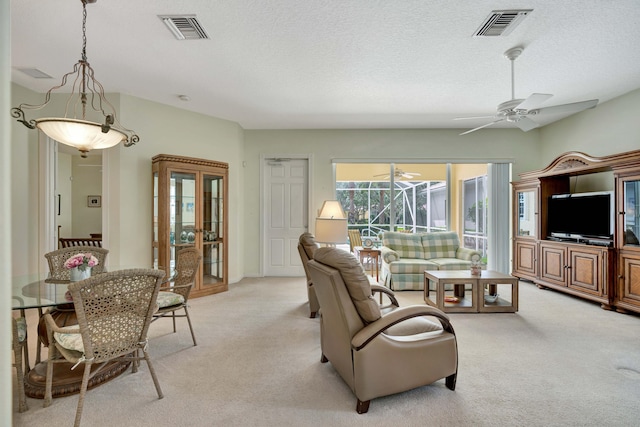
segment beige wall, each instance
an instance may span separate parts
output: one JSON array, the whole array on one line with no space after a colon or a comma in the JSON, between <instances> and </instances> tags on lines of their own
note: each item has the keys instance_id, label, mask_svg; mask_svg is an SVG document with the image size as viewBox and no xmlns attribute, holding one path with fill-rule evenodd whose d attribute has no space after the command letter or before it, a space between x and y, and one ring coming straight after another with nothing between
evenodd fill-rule
<instances>
[{"instance_id":1,"label":"beige wall","mask_svg":"<svg viewBox=\"0 0 640 427\"><path fill-rule=\"evenodd\" d=\"M575 115L547 126L540 130L541 140L541 164L539 168L545 167L560 154L571 151L580 151L592 156L601 156L640 149L640 121L638 117L640 110L640 88L607 102L600 104L595 108Z\"/></svg>"},{"instance_id":2,"label":"beige wall","mask_svg":"<svg viewBox=\"0 0 640 427\"><path fill-rule=\"evenodd\" d=\"M116 266L151 266L151 230L152 200L151 157L160 153L199 157L227 162L230 166L229 191L230 222L229 227L229 280L234 283L242 278L244 267L241 243L244 237L244 228L241 220L244 200L241 196L245 179L242 171L243 147L243 135L241 127L236 123L202 115L124 95L108 94L109 99L119 112L120 120L125 126L134 129L140 136L140 143L127 149L120 145L102 152L107 166L104 170L102 202L105 213L103 218L108 225L109 232L104 244L110 249L109 264ZM38 261L44 254L39 254L38 215L40 208L38 189L39 170L38 165L38 132L30 130L13 120L11 125L12 171L11 201L13 234L11 244L13 252L13 275L22 275L38 270ZM42 103L41 96L19 86L12 84L12 98L21 102ZM61 96L54 99L52 110L59 108Z\"/></svg>"},{"instance_id":3,"label":"beige wall","mask_svg":"<svg viewBox=\"0 0 640 427\"><path fill-rule=\"evenodd\" d=\"M110 174L105 179L108 188L103 188L103 205L108 202L106 216L109 225L112 262L121 265L149 261L151 234L151 195L150 158L157 153L176 154L224 161L230 163L230 281L234 282L245 276L259 276L260 190L260 155L312 154L312 211L318 210L323 200L334 197L332 159L405 162L413 160L435 162L470 163L513 160L513 179L518 180L518 173L542 168L564 151L577 150L594 155L603 155L640 148L640 123L632 113L640 108L640 90L541 129L524 133L516 129L486 129L462 137L457 130L244 130L236 123L202 115L128 96L108 95L119 109L121 121L141 134L140 144L130 148L120 146L104 151ZM11 128L12 183L11 204L14 231L12 242L14 275L37 268L38 237L36 225L38 220L37 134L12 121ZM12 97L21 101L39 102L39 97L23 88L12 84Z\"/></svg>"},{"instance_id":4,"label":"beige wall","mask_svg":"<svg viewBox=\"0 0 640 427\"><path fill-rule=\"evenodd\" d=\"M459 137L460 130L245 130L245 186L244 191L245 209L245 276L256 276L260 274L259 260L260 256L259 238L260 234L260 155L305 154L312 154L312 189L311 212L318 210L323 201L334 197L332 159L348 160L353 159L386 162L422 162L445 163L449 162L468 163L514 160L514 170L522 172L537 168L539 164L539 130L524 133L519 130L491 129Z\"/></svg>"}]
</instances>

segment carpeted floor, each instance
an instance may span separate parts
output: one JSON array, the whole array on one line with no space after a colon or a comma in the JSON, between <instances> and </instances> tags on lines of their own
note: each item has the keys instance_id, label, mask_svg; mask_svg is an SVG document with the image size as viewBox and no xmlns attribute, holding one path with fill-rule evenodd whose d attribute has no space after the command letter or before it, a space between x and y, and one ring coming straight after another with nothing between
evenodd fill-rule
<instances>
[{"instance_id":1,"label":"carpeted floor","mask_svg":"<svg viewBox=\"0 0 640 427\"><path fill-rule=\"evenodd\" d=\"M194 347L184 318L176 334L171 333L171 320L161 320L151 325L150 351L166 398L159 401L145 364L137 374L127 373L87 393L82 421L84 426L154 426L177 425L200 426L470 426L634 426L640 424L640 316L606 311L595 304L552 291L542 290L527 282L520 283L520 311L515 314L449 314L458 336L459 368L456 392L446 389L443 380L411 391L373 400L368 413L359 416L355 411L356 398L329 364L320 364L319 319L309 319L304 278L244 279L225 293L191 300L191 312L199 345ZM55 399L51 407L43 409L41 400L28 399L29 411L13 414L14 426L72 425L78 396ZM402 306L422 303L422 292L397 293Z\"/></svg>"}]
</instances>

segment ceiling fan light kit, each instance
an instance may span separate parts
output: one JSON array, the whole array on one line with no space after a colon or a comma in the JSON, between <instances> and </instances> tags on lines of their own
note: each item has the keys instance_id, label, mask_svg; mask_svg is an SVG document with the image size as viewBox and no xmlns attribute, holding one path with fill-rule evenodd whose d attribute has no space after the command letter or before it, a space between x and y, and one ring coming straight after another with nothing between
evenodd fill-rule
<instances>
[{"instance_id":1,"label":"ceiling fan light kit","mask_svg":"<svg viewBox=\"0 0 640 427\"><path fill-rule=\"evenodd\" d=\"M516 46L504 52L504 56L511 62L511 99L498 105L496 114L492 116L468 117L457 118L453 120L479 119L484 118L489 119L493 118L494 120L488 123L469 130L459 134L464 135L493 125L500 122L505 122L512 123L525 132L541 126L530 117L542 114L573 114L590 108L594 108L598 103L598 99L546 107L538 107L554 95L550 94L534 93L525 99L515 99L515 81L514 62L523 52L524 48L520 46Z\"/></svg>"}]
</instances>

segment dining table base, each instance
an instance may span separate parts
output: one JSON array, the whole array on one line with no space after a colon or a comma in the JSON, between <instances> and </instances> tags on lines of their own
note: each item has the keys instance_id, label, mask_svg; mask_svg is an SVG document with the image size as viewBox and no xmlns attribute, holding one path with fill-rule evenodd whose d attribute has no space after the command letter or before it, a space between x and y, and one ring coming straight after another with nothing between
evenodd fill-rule
<instances>
[{"instance_id":1,"label":"dining table base","mask_svg":"<svg viewBox=\"0 0 640 427\"><path fill-rule=\"evenodd\" d=\"M53 367L52 394L53 398L72 395L80 392L84 368L82 364L72 370L73 363L61 362L63 363L55 363ZM28 397L40 399L44 399L46 386L46 377L47 361L38 364L25 375L25 393ZM131 365L131 361L113 361L108 363L94 376L89 380L88 389L95 387L119 376ZM95 364L92 368L92 372L99 368L102 364Z\"/></svg>"}]
</instances>

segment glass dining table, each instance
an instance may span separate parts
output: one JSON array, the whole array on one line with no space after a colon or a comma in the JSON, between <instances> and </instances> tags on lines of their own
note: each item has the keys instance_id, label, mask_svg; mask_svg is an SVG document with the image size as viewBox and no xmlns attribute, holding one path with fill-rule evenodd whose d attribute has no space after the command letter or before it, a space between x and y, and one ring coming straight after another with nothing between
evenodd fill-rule
<instances>
[{"instance_id":1,"label":"glass dining table","mask_svg":"<svg viewBox=\"0 0 640 427\"><path fill-rule=\"evenodd\" d=\"M29 332L37 331L36 353L35 364L31 369L28 353L26 354L27 366L25 378L25 394L30 397L43 399L45 393L47 361L40 361L40 351L41 345L48 346L48 342L45 325L40 320L44 309L49 309L57 323L62 326L68 326L76 323L75 318L75 311L72 299L68 291L69 280L50 279L47 274L12 277L12 310L19 310L22 316L26 317L26 310L36 309L38 313L38 326L35 330L32 325L28 327L27 339L30 339ZM82 379L82 369L71 370L72 363L58 363L53 366L53 381L52 394L54 398L79 393ZM91 378L89 384L89 389L117 377L127 369L132 362L110 362ZM119 267L109 271L121 270ZM164 283L172 279L166 278Z\"/></svg>"}]
</instances>

